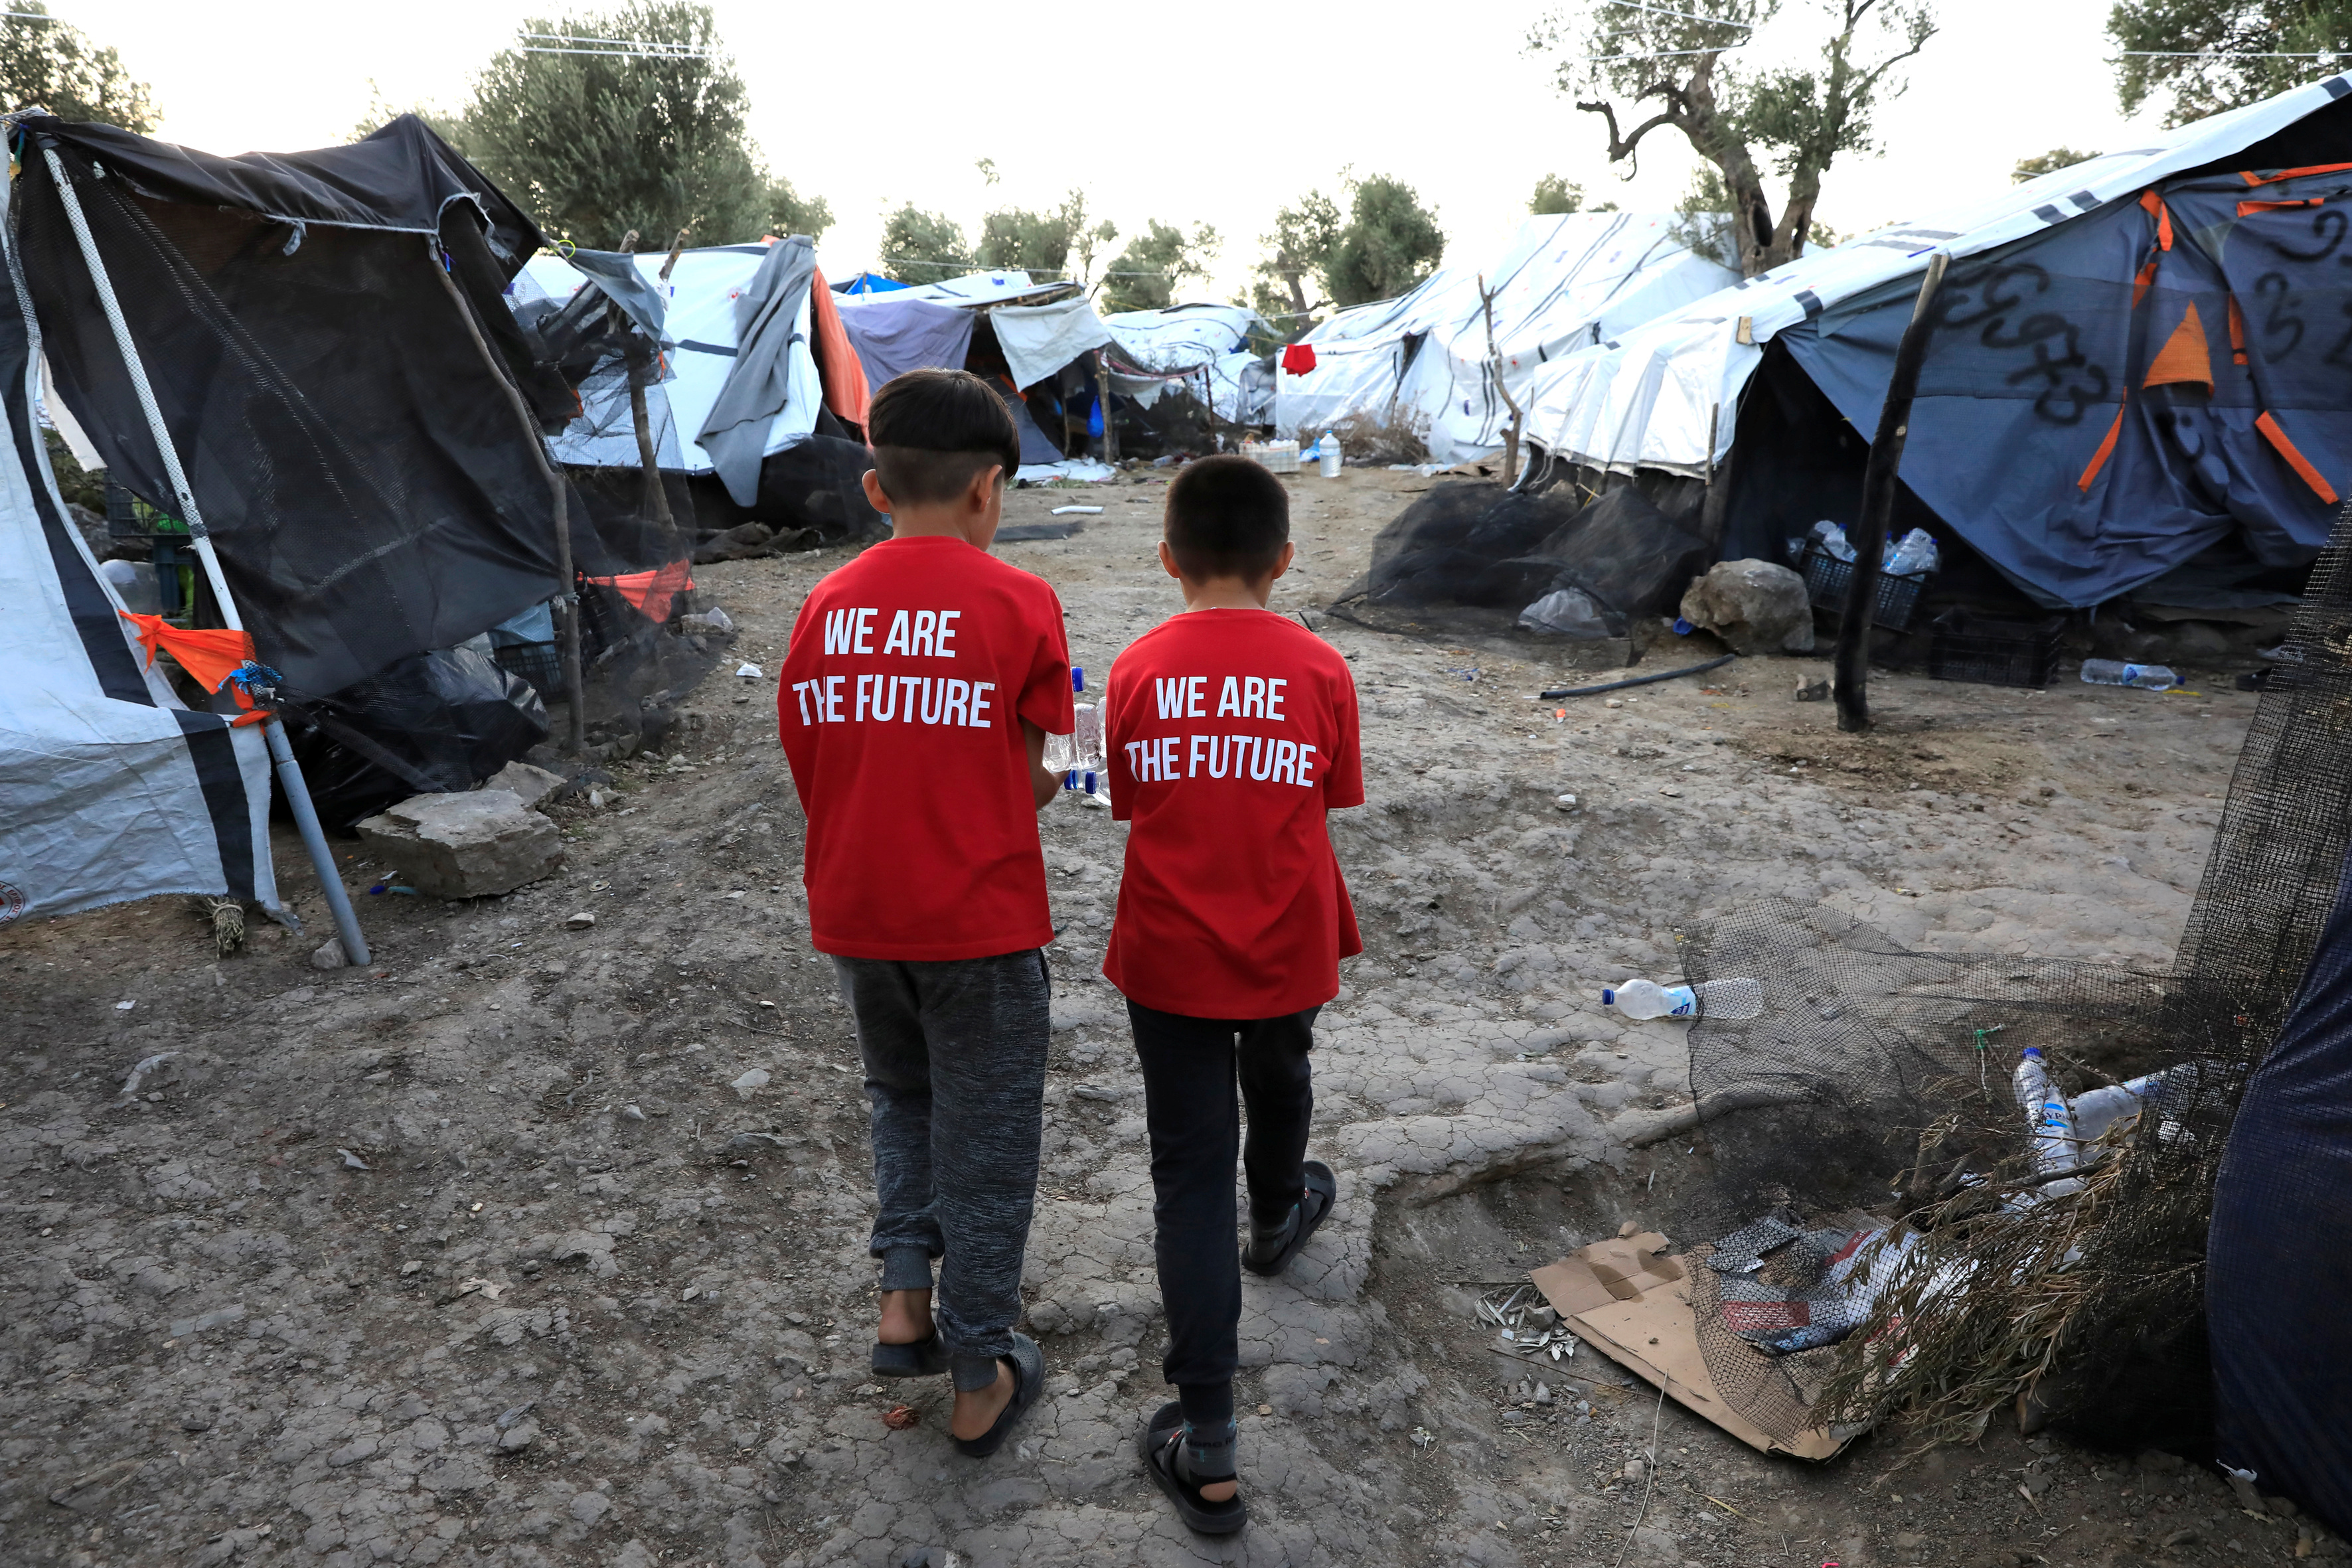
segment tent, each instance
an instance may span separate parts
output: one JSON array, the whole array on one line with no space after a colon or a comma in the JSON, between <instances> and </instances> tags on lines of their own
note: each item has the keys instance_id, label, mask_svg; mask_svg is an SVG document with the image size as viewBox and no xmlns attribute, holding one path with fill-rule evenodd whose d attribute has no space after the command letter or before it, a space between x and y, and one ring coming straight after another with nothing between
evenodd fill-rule
<instances>
[{"instance_id":1,"label":"tent","mask_svg":"<svg viewBox=\"0 0 2352 1568\"><path fill-rule=\"evenodd\" d=\"M1251 353L1245 346L1252 335L1268 331L1256 312L1244 306L1195 303L1158 310L1115 313L1103 319L1117 351L1112 363L1114 393L1132 398L1141 407L1149 410L1166 389L1199 384L1195 395L1216 418L1233 424L1259 425L1271 419L1273 374L1265 356Z\"/></svg>"},{"instance_id":2,"label":"tent","mask_svg":"<svg viewBox=\"0 0 2352 1568\"><path fill-rule=\"evenodd\" d=\"M1731 462L1724 554L1771 556L1820 516L1849 521L1864 445L1847 432L1874 432L1892 358L1931 252L1952 257L1900 468L1910 497L2032 600L2049 608L2093 605L2150 584L2176 605L2307 564L2324 540L2337 495L2352 484L2352 385L2344 374L2343 202L2352 186L2352 79L2336 76L2048 175L1809 255L1546 365L1530 388L1529 438L1553 458L1607 470L1703 475Z\"/></svg>"},{"instance_id":3,"label":"tent","mask_svg":"<svg viewBox=\"0 0 2352 1568\"><path fill-rule=\"evenodd\" d=\"M1280 375L1273 422L1282 433L1311 435L1352 414L1400 414L1425 425L1432 456L1453 462L1496 449L1509 414L1494 384L1479 279L1495 291L1494 343L1502 355L1506 384L1516 393L1550 362L1716 292L1737 274L1685 242L1687 220L1676 216L1597 212L1525 218L1501 255L1480 264L1449 263L1407 296L1339 311L1303 338L1314 350L1315 368L1304 375Z\"/></svg>"}]
</instances>

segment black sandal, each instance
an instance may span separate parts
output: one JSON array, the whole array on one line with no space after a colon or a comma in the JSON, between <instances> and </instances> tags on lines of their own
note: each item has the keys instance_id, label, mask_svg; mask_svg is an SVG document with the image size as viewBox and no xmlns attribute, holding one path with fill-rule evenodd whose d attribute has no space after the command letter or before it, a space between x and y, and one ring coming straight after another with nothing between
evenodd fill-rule
<instances>
[{"instance_id":1,"label":"black sandal","mask_svg":"<svg viewBox=\"0 0 2352 1568\"><path fill-rule=\"evenodd\" d=\"M1202 1486L1235 1479L1236 1429L1229 1424L1222 1443L1202 1444L1183 1417L1180 1402L1164 1405L1149 1421L1141 1441L1141 1455L1154 1480L1171 1500L1186 1524L1196 1532L1212 1535L1232 1534L1244 1529L1248 1521L1246 1502L1239 1494L1222 1501L1209 1501L1200 1496Z\"/></svg>"},{"instance_id":2,"label":"black sandal","mask_svg":"<svg viewBox=\"0 0 2352 1568\"><path fill-rule=\"evenodd\" d=\"M1283 1228L1270 1234L1261 1233L1253 1224L1250 1241L1242 1250L1241 1265L1256 1275L1272 1277L1285 1270L1330 1212L1336 1202L1336 1181L1329 1168L1318 1161L1307 1161L1304 1165L1304 1190L1300 1203L1295 1205Z\"/></svg>"},{"instance_id":3,"label":"black sandal","mask_svg":"<svg viewBox=\"0 0 2352 1568\"><path fill-rule=\"evenodd\" d=\"M872 1348L870 1369L876 1377L902 1378L939 1375L950 1370L950 1360L935 1331L920 1341L897 1344L877 1342Z\"/></svg>"},{"instance_id":4,"label":"black sandal","mask_svg":"<svg viewBox=\"0 0 2352 1568\"><path fill-rule=\"evenodd\" d=\"M1014 1331L1013 1352L999 1358L1014 1373L1015 1388L1011 1399L987 1432L976 1438L953 1438L957 1450L971 1458L987 1458L1002 1447L1012 1429L1042 1392L1044 1380L1042 1352L1034 1341Z\"/></svg>"}]
</instances>

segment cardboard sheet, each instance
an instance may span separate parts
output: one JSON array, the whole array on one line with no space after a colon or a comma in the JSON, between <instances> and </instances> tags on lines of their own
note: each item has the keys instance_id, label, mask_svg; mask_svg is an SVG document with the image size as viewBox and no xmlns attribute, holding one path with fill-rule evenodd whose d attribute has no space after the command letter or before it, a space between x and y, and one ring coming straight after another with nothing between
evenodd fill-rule
<instances>
[{"instance_id":1,"label":"cardboard sheet","mask_svg":"<svg viewBox=\"0 0 2352 1568\"><path fill-rule=\"evenodd\" d=\"M1664 1255L1664 1236L1651 1232L1594 1243L1530 1275L1569 1329L1593 1348L1664 1391L1677 1403L1759 1451L1817 1460L1832 1458L1856 1433L1814 1428L1788 1440L1777 1439L1730 1408L1718 1393L1701 1352L1687 1275L1681 1260Z\"/></svg>"}]
</instances>

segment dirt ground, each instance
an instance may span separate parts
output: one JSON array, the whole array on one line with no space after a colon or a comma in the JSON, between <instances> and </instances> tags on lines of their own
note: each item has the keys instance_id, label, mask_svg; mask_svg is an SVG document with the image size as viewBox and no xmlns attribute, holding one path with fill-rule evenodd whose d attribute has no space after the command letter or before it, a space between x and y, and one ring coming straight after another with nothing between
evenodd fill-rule
<instances>
[{"instance_id":1,"label":"dirt ground","mask_svg":"<svg viewBox=\"0 0 2352 1568\"><path fill-rule=\"evenodd\" d=\"M976 1463L949 1447L943 1388L868 1381L870 1173L849 1022L806 938L798 809L774 742L774 674L799 599L845 551L698 569L740 629L655 752L606 763L605 805L562 804L568 868L515 895L453 905L383 892L356 847L344 852L376 962L325 973L307 962L330 925L298 845L281 837L278 864L309 936L258 921L247 949L222 961L182 900L0 929L0 1200L15 1228L0 1281L0 1559L13 1564L931 1564L1733 1565L2239 1563L2345 1550L2303 1521L2242 1511L2211 1476L2162 1456L2105 1455L1994 1424L1981 1445L1910 1458L1898 1433L1875 1434L1824 1466L1761 1458L1585 1352L1539 1391L1489 1349L1475 1297L1629 1221L1664 1223L1703 1158L1657 1136L1689 1099L1681 1029L1601 1013L1601 984L1675 971L1675 931L1748 895L1829 901L1919 945L2162 962L2178 937L2254 699L2199 670L2189 695L2061 685L2039 693L1874 677L1878 731L1855 740L1791 690L1824 661L1762 658L1603 700L1531 700L1545 684L1591 680L1512 648L1390 636L1311 615L1360 569L1371 536L1425 479L1358 470L1294 481L1302 564L1277 591L1353 660L1364 703L1368 805L1333 823L1369 943L1318 1031L1317 1152L1339 1172L1342 1206L1287 1279L1245 1284L1243 1465L1256 1522L1237 1542L1190 1537L1141 1474L1134 1439L1162 1391L1139 1077L1100 963L1125 829L1066 796L1043 817L1058 931L1045 1178L1026 1289L1051 1386L1013 1447ZM1055 504L1103 505L1072 539L999 546L1058 587L1088 680L1178 601L1151 557L1164 473L1091 489L1014 494L1008 523L1044 523ZM134 1064L173 1052L126 1094Z\"/></svg>"}]
</instances>

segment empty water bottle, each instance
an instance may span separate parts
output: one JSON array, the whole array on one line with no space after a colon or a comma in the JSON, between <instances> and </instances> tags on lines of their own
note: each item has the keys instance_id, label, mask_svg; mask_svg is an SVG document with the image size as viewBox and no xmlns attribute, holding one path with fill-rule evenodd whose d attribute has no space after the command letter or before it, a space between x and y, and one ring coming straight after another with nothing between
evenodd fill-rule
<instances>
[{"instance_id":1,"label":"empty water bottle","mask_svg":"<svg viewBox=\"0 0 2352 1568\"><path fill-rule=\"evenodd\" d=\"M1043 763L1051 772L1105 772L1104 734L1101 712L1097 705L1083 700L1074 702L1074 730L1066 736L1047 735ZM1082 696L1085 692L1083 668L1073 668L1074 692Z\"/></svg>"},{"instance_id":2,"label":"empty water bottle","mask_svg":"<svg viewBox=\"0 0 2352 1568\"><path fill-rule=\"evenodd\" d=\"M2037 1047L2026 1047L2013 1076L2013 1091L2028 1122L2035 1164L2043 1173L2071 1170L2079 1163L2079 1144L2073 1113L2064 1097L2050 1083L2043 1054Z\"/></svg>"},{"instance_id":3,"label":"empty water bottle","mask_svg":"<svg viewBox=\"0 0 2352 1568\"><path fill-rule=\"evenodd\" d=\"M1884 570L1889 575L1906 576L1935 572L1939 566L1939 552L1933 536L1922 529L1913 528L1898 542L1885 560Z\"/></svg>"},{"instance_id":4,"label":"empty water bottle","mask_svg":"<svg viewBox=\"0 0 2352 1568\"><path fill-rule=\"evenodd\" d=\"M2159 665L2147 665L2105 659L2092 659L2084 661L2080 678L2084 683L2136 687L2155 690L2164 690L2179 684L2179 677L2171 668Z\"/></svg>"},{"instance_id":5,"label":"empty water bottle","mask_svg":"<svg viewBox=\"0 0 2352 1568\"><path fill-rule=\"evenodd\" d=\"M1646 979L1633 979L1601 992L1601 1004L1634 1019L1710 1017L1734 1021L1754 1018L1764 1012L1764 996L1760 982L1752 978L1727 978L1689 985L1663 985Z\"/></svg>"}]
</instances>

